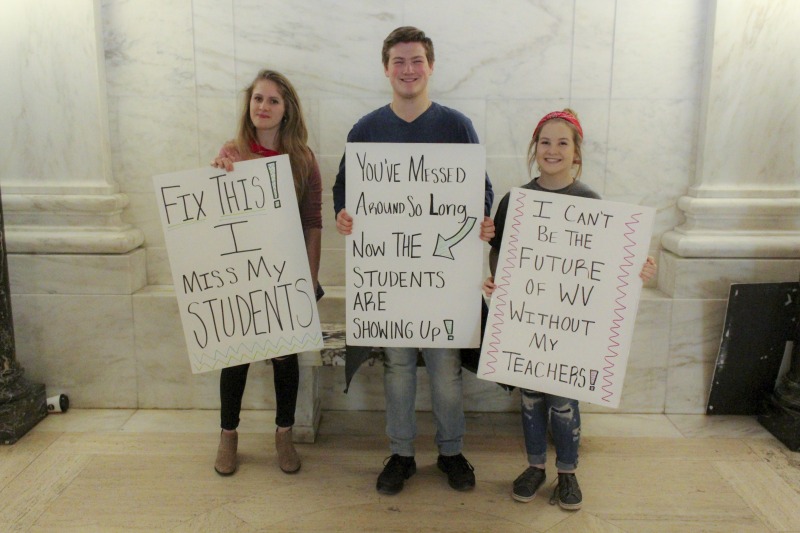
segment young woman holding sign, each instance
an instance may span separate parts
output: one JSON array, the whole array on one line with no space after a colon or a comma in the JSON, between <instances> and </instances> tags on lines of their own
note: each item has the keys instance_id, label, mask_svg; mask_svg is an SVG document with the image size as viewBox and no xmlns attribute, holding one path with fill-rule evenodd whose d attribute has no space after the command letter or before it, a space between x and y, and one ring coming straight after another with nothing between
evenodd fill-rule
<instances>
[{"instance_id":1,"label":"young woman holding sign","mask_svg":"<svg viewBox=\"0 0 800 533\"><path fill-rule=\"evenodd\" d=\"M291 163L305 243L313 283L319 299L322 295L317 279L319 273L322 222L321 209L321 179L317 161L307 143L308 135L298 95L288 79L275 71L261 70L246 90L236 138L226 143L212 162L212 166L232 171L235 162L287 153ZM276 428L275 441L279 467L284 473L296 473L302 464L292 442L292 434L299 383L299 367L297 354L272 359L276 400ZM249 364L223 368L220 379L221 417L221 436L214 468L221 475L232 475L237 469L238 423Z\"/></svg>"},{"instance_id":2,"label":"young woman holding sign","mask_svg":"<svg viewBox=\"0 0 800 533\"><path fill-rule=\"evenodd\" d=\"M524 438L529 466L513 482L512 497L517 501L528 502L534 499L536 492L546 479L545 470L547 444L546 435L548 420L556 450L556 464L558 471L558 483L550 503L558 503L563 509L578 510L582 503L582 495L575 473L578 462L578 450L580 438L580 424L579 401L532 390L521 389L521 409ZM570 108L546 114L536 126L528 150L528 166L531 171L535 162L541 174L522 187L532 190L600 199L599 195L578 180L582 171L581 150L583 131L576 114ZM495 289L494 277L500 251L510 194L506 194L499 204L495 217L495 236L490 242L490 269L492 274L484 283L484 292L488 297ZM645 281L651 279L657 270L653 257L648 257L639 276Z\"/></svg>"}]
</instances>

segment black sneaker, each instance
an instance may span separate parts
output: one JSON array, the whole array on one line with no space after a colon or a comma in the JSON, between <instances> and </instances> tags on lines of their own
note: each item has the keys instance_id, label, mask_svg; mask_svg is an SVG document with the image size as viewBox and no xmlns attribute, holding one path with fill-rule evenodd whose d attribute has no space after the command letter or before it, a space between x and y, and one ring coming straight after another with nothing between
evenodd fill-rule
<instances>
[{"instance_id":1,"label":"black sneaker","mask_svg":"<svg viewBox=\"0 0 800 533\"><path fill-rule=\"evenodd\" d=\"M544 482L546 478L545 469L530 466L514 480L512 494L513 499L522 502L529 502L533 500L537 491Z\"/></svg>"},{"instance_id":2,"label":"black sneaker","mask_svg":"<svg viewBox=\"0 0 800 533\"><path fill-rule=\"evenodd\" d=\"M474 468L466 459L461 453L453 456L438 455L437 465L440 470L447 474L449 484L454 490L465 491L474 488L475 482Z\"/></svg>"},{"instance_id":3,"label":"black sneaker","mask_svg":"<svg viewBox=\"0 0 800 533\"><path fill-rule=\"evenodd\" d=\"M394 454L384 462L384 469L378 477L376 488L379 493L387 495L393 495L398 493L402 490L405 480L411 477L416 471L416 465L414 457L407 457Z\"/></svg>"},{"instance_id":4,"label":"black sneaker","mask_svg":"<svg viewBox=\"0 0 800 533\"><path fill-rule=\"evenodd\" d=\"M575 473L558 473L558 484L551 497L550 504L558 503L561 508L569 510L577 510L581 508L582 502L582 495Z\"/></svg>"}]
</instances>

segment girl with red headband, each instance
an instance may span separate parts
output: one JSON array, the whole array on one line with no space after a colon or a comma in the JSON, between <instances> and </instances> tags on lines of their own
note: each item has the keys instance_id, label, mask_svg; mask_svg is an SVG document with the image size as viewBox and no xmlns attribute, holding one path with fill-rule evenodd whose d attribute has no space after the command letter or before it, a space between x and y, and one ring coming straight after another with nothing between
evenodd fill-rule
<instances>
[{"instance_id":1,"label":"girl with red headband","mask_svg":"<svg viewBox=\"0 0 800 533\"><path fill-rule=\"evenodd\" d=\"M575 473L577 467L580 436L580 414L577 400L521 388L521 412L528 466L513 482L512 497L517 501L528 502L534 499L536 492L545 481L548 419L556 451L556 466L558 470L558 483L550 502L569 510L578 510L582 504L582 495ZM535 163L541 174L522 187L527 189L599 199L600 195L578 180L581 174L583 130L575 112L569 109L547 113L537 124L528 148L528 167L531 172ZM489 297L495 289L494 276L499 256L510 195L508 192L501 201L494 218L496 236L488 242L491 246L489 261L492 275L484 283L484 292ZM645 281L652 278L656 270L656 264L652 257L648 257L639 276Z\"/></svg>"}]
</instances>

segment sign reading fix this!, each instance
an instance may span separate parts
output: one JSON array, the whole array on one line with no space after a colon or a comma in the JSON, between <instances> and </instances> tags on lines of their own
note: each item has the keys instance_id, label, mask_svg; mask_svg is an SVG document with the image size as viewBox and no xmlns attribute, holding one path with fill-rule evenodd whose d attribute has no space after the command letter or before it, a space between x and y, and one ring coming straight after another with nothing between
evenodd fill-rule
<instances>
[{"instance_id":1,"label":"sign reading fix this!","mask_svg":"<svg viewBox=\"0 0 800 533\"><path fill-rule=\"evenodd\" d=\"M231 173L210 167L154 176L154 185L192 370L196 373L322 348L321 330L288 155L238 162Z\"/></svg>"}]
</instances>

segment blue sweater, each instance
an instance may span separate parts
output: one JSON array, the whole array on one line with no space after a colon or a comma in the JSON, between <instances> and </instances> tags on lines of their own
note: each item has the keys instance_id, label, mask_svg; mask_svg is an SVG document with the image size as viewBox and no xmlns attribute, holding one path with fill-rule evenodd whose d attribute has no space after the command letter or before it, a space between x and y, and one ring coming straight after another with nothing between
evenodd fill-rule
<instances>
[{"instance_id":1,"label":"blue sweater","mask_svg":"<svg viewBox=\"0 0 800 533\"><path fill-rule=\"evenodd\" d=\"M388 104L362 117L353 127L347 136L347 142L408 143L479 143L478 137L469 118L457 111L434 102L425 112L412 122L407 122L397 116ZM335 214L345 207L345 157L343 154L333 189L334 207ZM485 215L489 215L492 206L494 195L491 183L487 173L485 180Z\"/></svg>"}]
</instances>

